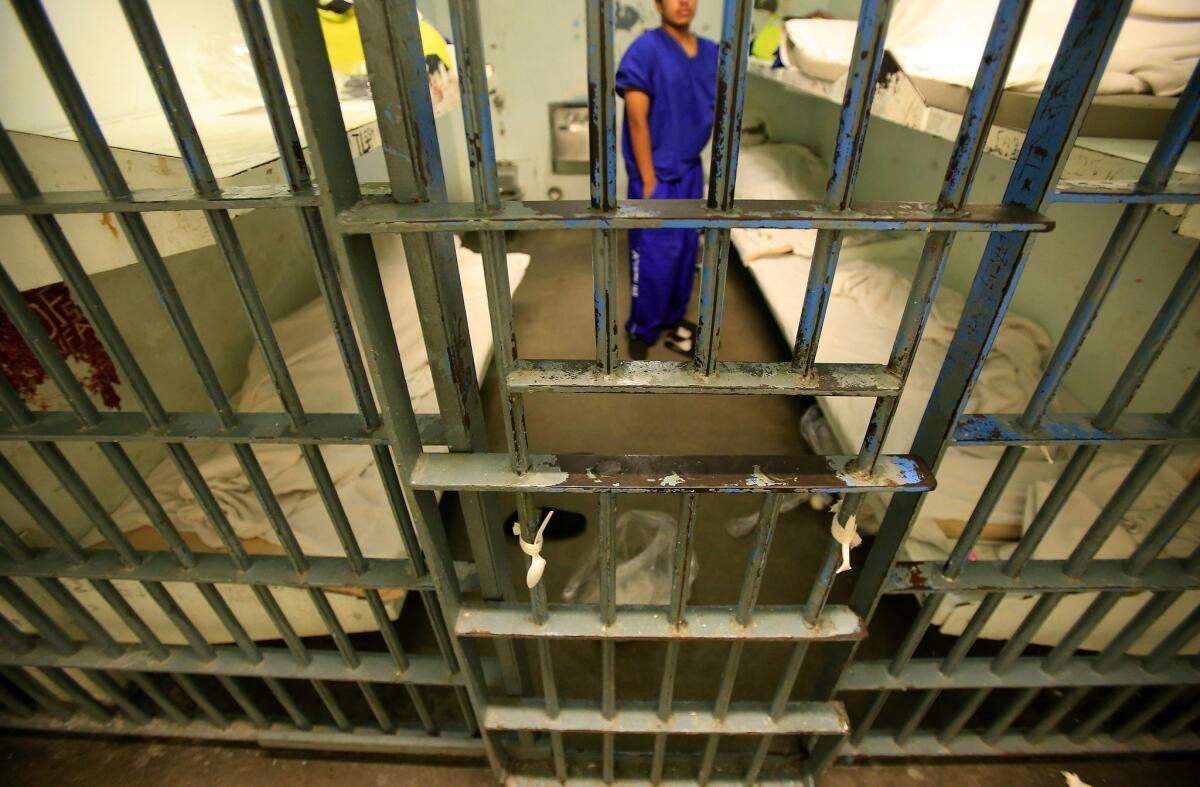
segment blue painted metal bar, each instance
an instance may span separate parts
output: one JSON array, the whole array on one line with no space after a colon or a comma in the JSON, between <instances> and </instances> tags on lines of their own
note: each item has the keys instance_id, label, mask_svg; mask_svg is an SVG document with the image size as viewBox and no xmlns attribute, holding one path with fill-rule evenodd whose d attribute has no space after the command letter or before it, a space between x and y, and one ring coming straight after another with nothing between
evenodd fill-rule
<instances>
[{"instance_id":1,"label":"blue painted metal bar","mask_svg":"<svg viewBox=\"0 0 1200 787\"><path fill-rule=\"evenodd\" d=\"M1038 208L1053 188L1098 82L1129 4L1082 0L1073 10L1059 50L1003 198L1004 204ZM1020 275L1030 238L1024 233L996 233L991 236L935 388L915 437L912 450L937 467L974 385ZM899 548L912 526L920 501L915 495L893 497L851 596L851 605L868 620L876 607L880 591ZM853 655L855 645L834 646L828 665L818 679L819 697L831 696L837 689L845 664ZM839 742L821 740L812 755L814 773L820 773L835 756Z\"/></svg>"},{"instance_id":2,"label":"blue painted metal bar","mask_svg":"<svg viewBox=\"0 0 1200 787\"><path fill-rule=\"evenodd\" d=\"M707 203L708 209L727 210L733 205L739 147L753 4L752 0L725 0L723 7L721 40L719 45L715 105ZM730 241L728 232L710 227L704 230L701 289L699 299L698 328L694 343L694 364L696 371L706 376L714 373L717 361L724 304ZM702 764L700 773L703 778L706 770Z\"/></svg>"},{"instance_id":3,"label":"blue painted metal bar","mask_svg":"<svg viewBox=\"0 0 1200 787\"><path fill-rule=\"evenodd\" d=\"M1126 205L1092 275L1080 296L1078 303L1037 387L1019 421L1025 427L1035 426L1046 412L1074 360L1118 274L1132 245L1151 210L1151 204L1140 203ZM1200 119L1200 68L1196 68L1163 131L1138 182L1139 187L1150 192L1165 186ZM1143 374L1162 347L1162 330L1157 321L1142 344L1155 352L1143 368L1136 352L1129 371L1133 381L1118 388L1102 410L1104 418L1098 425L1105 426L1132 397L1131 384L1134 391L1141 377L1136 376L1139 368ZM1159 319L1169 320L1164 310Z\"/></svg>"},{"instance_id":4,"label":"blue painted metal bar","mask_svg":"<svg viewBox=\"0 0 1200 787\"><path fill-rule=\"evenodd\" d=\"M836 211L848 209L861 158L875 87L883 57L885 32L892 7L892 0L867 0L861 6L831 164L831 174L824 197L824 206ZM839 231L818 231L801 315L793 350L793 366L806 374L814 363L842 238Z\"/></svg>"},{"instance_id":5,"label":"blue painted metal bar","mask_svg":"<svg viewBox=\"0 0 1200 787\"><path fill-rule=\"evenodd\" d=\"M589 115L589 140L591 207L598 211L612 211L616 206L616 134L615 62L614 45L616 7L613 0L588 0L586 13ZM599 230L592 233L592 256L594 307L595 314L594 327L596 348L595 365L601 374L609 374L617 362L619 327L617 314L618 240L616 232L611 230Z\"/></svg>"}]
</instances>

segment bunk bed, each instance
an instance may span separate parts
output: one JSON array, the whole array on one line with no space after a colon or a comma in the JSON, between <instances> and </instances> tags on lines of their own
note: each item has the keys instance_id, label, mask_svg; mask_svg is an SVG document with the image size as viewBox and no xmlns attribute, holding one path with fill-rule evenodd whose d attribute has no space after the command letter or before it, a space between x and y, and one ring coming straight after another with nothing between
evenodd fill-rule
<instances>
[{"instance_id":1,"label":"bunk bed","mask_svg":"<svg viewBox=\"0 0 1200 787\"><path fill-rule=\"evenodd\" d=\"M1086 136L1155 139L1200 56L1200 17L1194 4L1161 0L1135 2L1103 74L1082 133ZM906 82L927 106L961 114L995 13L996 2L962 4L948 0L898 0L888 27L887 47L892 59L883 76L884 81ZM997 125L1025 130L1048 73L1073 4L1067 0L1038 0L1032 5L1008 77L996 121ZM780 64L814 83L815 90L827 86L839 95L853 51L856 23L851 20L820 18L788 19L778 55Z\"/></svg>"},{"instance_id":2,"label":"bunk bed","mask_svg":"<svg viewBox=\"0 0 1200 787\"><path fill-rule=\"evenodd\" d=\"M355 412L354 400L322 299L317 299L272 323L305 409L311 412ZM365 557L402 558L407 556L369 449L364 446L334 446L321 450ZM256 445L255 453L304 552L311 556L340 556L344 554L314 482L296 446L284 444ZM416 413L437 414L438 407L404 252L399 236L380 236L375 240L380 272ZM190 451L233 528L251 555L284 553L251 486L228 447L195 446ZM169 458L147 473L148 485L190 545L200 551L220 551L220 541ZM482 379L490 361L493 345L482 258L456 240L460 275L476 373ZM246 360L246 376L239 392L232 398L237 412L279 412L283 410L260 354L253 349ZM220 589L253 639L272 639L279 634L246 585L227 585ZM114 511L112 516L136 548L154 551L167 549L140 506L131 498ZM300 636L322 635L327 631L302 589L274 588L280 604ZM229 642L230 636L191 584L171 587L180 603L210 642ZM377 625L364 601L349 592L328 594L336 614L348 632L373 630ZM137 612L170 644L183 644L179 635L136 582L121 589ZM117 631L124 630L118 619L84 582L73 588L102 622ZM508 272L511 291L521 283L529 263L529 254L508 254ZM397 589L385 594L391 617L397 616L405 592ZM95 548L105 544L94 530L84 543Z\"/></svg>"},{"instance_id":3,"label":"bunk bed","mask_svg":"<svg viewBox=\"0 0 1200 787\"><path fill-rule=\"evenodd\" d=\"M876 233L848 234L839 257L817 356L819 362L887 363L911 281L903 272L917 261L925 237L917 232L880 242ZM938 486L926 498L902 552L904 559L936 561L947 558L1001 454L999 448L950 447L938 471ZM731 240L789 344L795 338L816 234L815 230L733 229ZM1045 330L1013 308L1001 326L967 409L971 412L1018 412L1025 407L1053 347ZM890 454L908 451L962 310L963 295L943 285L937 297L883 451ZM1065 457L1028 451L989 518L971 559L1000 560L1009 556L1062 469ZM819 200L828 166L805 147L786 143L744 147L739 157L737 198ZM1033 558L1065 560L1137 457L1135 453L1107 449L1098 456ZM1161 470L1099 553L1100 558L1127 557L1197 469L1177 458ZM816 400L843 452L856 454L865 431L874 400L856 397L822 397ZM1037 598L1009 594L983 632L984 638L1009 638ZM1063 602L1032 641L1047 645L1058 641L1095 594L1075 594ZM952 593L933 621L945 634L960 634L979 603L979 596ZM1101 648L1145 600L1144 594L1124 598L1082 647ZM1188 594L1145 633L1131 652L1143 652L1183 619L1200 594ZM1200 517L1195 517L1167 549L1165 556L1186 556L1200 541ZM867 533L877 526L887 497L874 495L859 522ZM1079 411L1069 390L1057 402L1058 409Z\"/></svg>"}]
</instances>

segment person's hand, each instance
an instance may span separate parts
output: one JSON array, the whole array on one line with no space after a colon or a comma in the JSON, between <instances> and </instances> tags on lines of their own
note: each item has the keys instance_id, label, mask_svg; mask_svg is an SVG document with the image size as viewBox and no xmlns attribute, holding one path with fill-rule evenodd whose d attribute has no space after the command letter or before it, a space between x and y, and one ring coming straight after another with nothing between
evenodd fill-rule
<instances>
[{"instance_id":1,"label":"person's hand","mask_svg":"<svg viewBox=\"0 0 1200 787\"><path fill-rule=\"evenodd\" d=\"M652 199L654 191L657 185L657 179L650 179L644 182L644 193L646 199Z\"/></svg>"}]
</instances>

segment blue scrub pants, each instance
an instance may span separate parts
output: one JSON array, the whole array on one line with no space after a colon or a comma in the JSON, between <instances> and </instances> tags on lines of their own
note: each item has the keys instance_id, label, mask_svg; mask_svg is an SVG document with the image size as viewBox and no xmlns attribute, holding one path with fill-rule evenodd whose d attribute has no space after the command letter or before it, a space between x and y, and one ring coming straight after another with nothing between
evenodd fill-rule
<instances>
[{"instance_id":1,"label":"blue scrub pants","mask_svg":"<svg viewBox=\"0 0 1200 787\"><path fill-rule=\"evenodd\" d=\"M690 299L694 278L699 236L699 229L663 229L641 230L633 229L628 232L631 268L631 314L625 331L650 345L658 341L660 332L677 324L683 317ZM651 195L652 199L697 199L703 196L703 170L698 162L677 181L659 181ZM630 199L643 199L643 184L640 178L629 180L628 195Z\"/></svg>"}]
</instances>

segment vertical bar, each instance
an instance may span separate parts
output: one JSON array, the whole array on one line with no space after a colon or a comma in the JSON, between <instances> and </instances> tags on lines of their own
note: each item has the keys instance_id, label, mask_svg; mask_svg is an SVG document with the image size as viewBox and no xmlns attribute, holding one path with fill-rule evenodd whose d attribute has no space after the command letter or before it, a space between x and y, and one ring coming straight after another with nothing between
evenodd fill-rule
<instances>
[{"instance_id":1,"label":"vertical bar","mask_svg":"<svg viewBox=\"0 0 1200 787\"><path fill-rule=\"evenodd\" d=\"M1183 693L1187 691L1187 686L1160 686L1149 701L1141 705L1137 713L1131 716L1112 732L1112 740L1128 740L1141 731L1153 718L1164 711L1172 703L1183 697Z\"/></svg>"},{"instance_id":2,"label":"vertical bar","mask_svg":"<svg viewBox=\"0 0 1200 787\"><path fill-rule=\"evenodd\" d=\"M954 740L991 692L989 688L978 688L973 690L966 700L938 735L938 740L944 745L948 745Z\"/></svg>"},{"instance_id":3,"label":"vertical bar","mask_svg":"<svg viewBox=\"0 0 1200 787\"><path fill-rule=\"evenodd\" d=\"M260 729L267 729L272 725L246 691L242 687L235 677L217 674L216 679L231 696L255 726Z\"/></svg>"},{"instance_id":4,"label":"vertical bar","mask_svg":"<svg viewBox=\"0 0 1200 787\"><path fill-rule=\"evenodd\" d=\"M446 191L414 2L369 1L357 6L380 127L393 199L406 202L445 201ZM487 439L453 240L449 233L417 237L405 235L403 240L439 407L452 451L486 450ZM459 493L472 551L476 557L485 599L514 599L508 564L502 557L504 548L493 496ZM501 237L484 239L484 266L496 351L494 355L503 386L506 382L508 365L516 356L506 258ZM467 129L479 133L476 141L468 140L467 149L478 156L472 163L473 192L498 204L498 189L490 136L490 118L486 88L480 93L471 92L462 98ZM461 79L487 86L477 11L452 4L451 10L460 20L470 16L457 40ZM522 400L502 395L518 470L523 466L526 440ZM508 691L519 691L527 678L527 668L511 644L500 642L497 647ZM357 184L344 195L357 199ZM465 709L467 701L461 689L456 690ZM438 635L446 649L449 636Z\"/></svg>"},{"instance_id":5,"label":"vertical bar","mask_svg":"<svg viewBox=\"0 0 1200 787\"><path fill-rule=\"evenodd\" d=\"M295 702L280 679L265 677L263 681L291 719L294 725L301 730L308 730L312 728L311 722Z\"/></svg>"},{"instance_id":6,"label":"vertical bar","mask_svg":"<svg viewBox=\"0 0 1200 787\"><path fill-rule=\"evenodd\" d=\"M1059 699L1057 703L1039 720L1037 724L1026 733L1025 737L1032 743L1037 743L1044 739L1046 735L1053 731L1066 715L1077 706L1090 691L1090 687L1074 687Z\"/></svg>"},{"instance_id":7,"label":"vertical bar","mask_svg":"<svg viewBox=\"0 0 1200 787\"><path fill-rule=\"evenodd\" d=\"M0 577L0 596L27 622L33 627L38 634L51 648L64 655L75 653L79 648L79 644L44 612L10 577Z\"/></svg>"},{"instance_id":8,"label":"vertical bar","mask_svg":"<svg viewBox=\"0 0 1200 787\"><path fill-rule=\"evenodd\" d=\"M25 668L5 667L0 669L0 674L32 700L47 713L62 721L70 719L73 714L72 710L57 697L45 689L42 684L30 676Z\"/></svg>"},{"instance_id":9,"label":"vertical bar","mask_svg":"<svg viewBox=\"0 0 1200 787\"><path fill-rule=\"evenodd\" d=\"M1190 705L1162 727L1154 733L1155 737L1165 742L1170 741L1200 717L1200 699L1194 698Z\"/></svg>"},{"instance_id":10,"label":"vertical bar","mask_svg":"<svg viewBox=\"0 0 1200 787\"><path fill-rule=\"evenodd\" d=\"M1067 733L1068 740L1078 743L1091 736L1096 730L1125 704L1139 689L1135 686L1125 686L1110 691L1101 705L1095 709L1077 726Z\"/></svg>"},{"instance_id":11,"label":"vertical bar","mask_svg":"<svg viewBox=\"0 0 1200 787\"><path fill-rule=\"evenodd\" d=\"M766 569L767 560L783 499L780 494L767 494L762 502L755 531L755 537L748 560L734 616L737 623L744 627L751 623L754 608ZM745 643L743 639L735 639L730 645L725 666L720 679L713 711L715 720L723 720L727 715ZM715 733L708 737L699 772L699 781L704 784L710 779L721 736Z\"/></svg>"},{"instance_id":12,"label":"vertical bar","mask_svg":"<svg viewBox=\"0 0 1200 787\"><path fill-rule=\"evenodd\" d=\"M614 510L615 506L615 493L608 492L599 494L599 609L601 621L606 625L612 625L616 619L616 562ZM601 706L605 719L613 719L616 714L615 641L604 638L601 642ZM604 733L602 737L603 779L607 783L614 779L614 738L612 733Z\"/></svg>"},{"instance_id":13,"label":"vertical bar","mask_svg":"<svg viewBox=\"0 0 1200 787\"><path fill-rule=\"evenodd\" d=\"M1146 535L1138 546L1125 562L1123 571L1131 576L1140 576L1158 556L1200 507L1200 477L1194 477L1162 514L1154 526Z\"/></svg>"},{"instance_id":14,"label":"vertical bar","mask_svg":"<svg viewBox=\"0 0 1200 787\"><path fill-rule=\"evenodd\" d=\"M97 722L108 723L113 719L113 713L107 708L96 701L88 691L81 686L62 669L50 667L39 668L42 675L51 683L67 695L69 699L87 715Z\"/></svg>"},{"instance_id":15,"label":"vertical bar","mask_svg":"<svg viewBox=\"0 0 1200 787\"><path fill-rule=\"evenodd\" d=\"M319 697L326 708L338 729L344 732L352 732L353 726L336 698L324 681L318 680L311 680L310 684Z\"/></svg>"},{"instance_id":16,"label":"vertical bar","mask_svg":"<svg viewBox=\"0 0 1200 787\"><path fill-rule=\"evenodd\" d=\"M1173 605L1182 597L1182 591L1170 591L1168 592L1156 592L1109 642L1092 663L1093 669L1102 674L1109 672L1124 658L1127 651L1138 638Z\"/></svg>"},{"instance_id":17,"label":"vertical bar","mask_svg":"<svg viewBox=\"0 0 1200 787\"><path fill-rule=\"evenodd\" d=\"M5 617L0 616L0 640L4 641L4 646L10 651L21 654L30 652L35 646L34 640Z\"/></svg>"},{"instance_id":18,"label":"vertical bar","mask_svg":"<svg viewBox=\"0 0 1200 787\"><path fill-rule=\"evenodd\" d=\"M14 8L85 152L102 189L112 198L128 197L130 191L96 121L40 3L14 3ZM118 212L117 217L136 257L144 268L207 394L223 424L231 427L237 422L232 409L152 238L140 213ZM193 485L198 500L205 509L217 534L240 568L248 568L249 558L210 492L199 477ZM248 445L236 443L232 449L262 499L269 491L264 476ZM191 462L184 464L185 477L198 473Z\"/></svg>"},{"instance_id":19,"label":"vertical bar","mask_svg":"<svg viewBox=\"0 0 1200 787\"><path fill-rule=\"evenodd\" d=\"M27 704L24 700L2 683L0 683L0 702L9 714L22 718L28 718L33 715L34 709Z\"/></svg>"},{"instance_id":20,"label":"vertical bar","mask_svg":"<svg viewBox=\"0 0 1200 787\"><path fill-rule=\"evenodd\" d=\"M921 698L908 714L905 721L893 736L897 745L904 746L941 693L940 688L924 691Z\"/></svg>"},{"instance_id":21,"label":"vertical bar","mask_svg":"<svg viewBox=\"0 0 1200 787\"><path fill-rule=\"evenodd\" d=\"M217 709L209 698L196 684L189 675L178 673L171 675L184 691L213 725L220 729L226 729L230 723L223 713Z\"/></svg>"},{"instance_id":22,"label":"vertical bar","mask_svg":"<svg viewBox=\"0 0 1200 787\"><path fill-rule=\"evenodd\" d=\"M693 536L698 510L699 496L695 493L687 493L683 496L672 556L672 579L668 620L674 626L679 626L684 620ZM678 639L671 639L667 644L660 687L657 715L664 723L670 719L678 664L680 644ZM651 783L659 783L662 778L666 744L666 733L656 733L654 740L651 771Z\"/></svg>"},{"instance_id":23,"label":"vertical bar","mask_svg":"<svg viewBox=\"0 0 1200 787\"><path fill-rule=\"evenodd\" d=\"M169 719L177 724L184 725L190 722L191 718L170 698L166 695L148 675L134 671L123 673L128 675L129 679L159 707Z\"/></svg>"},{"instance_id":24,"label":"vertical bar","mask_svg":"<svg viewBox=\"0 0 1200 787\"><path fill-rule=\"evenodd\" d=\"M866 0L861 7L833 153L832 170L824 198L825 206L835 210L848 209L859 165L876 82L882 61L885 34L892 7L892 0ZM801 317L793 352L793 367L805 375L811 372L830 293L834 273L843 235L840 230L818 230Z\"/></svg>"},{"instance_id":25,"label":"vertical bar","mask_svg":"<svg viewBox=\"0 0 1200 787\"><path fill-rule=\"evenodd\" d=\"M264 16L258 0L237 0L235 4L270 119L288 184L294 192L311 188L309 175ZM301 218L313 257L318 281L358 411L367 427L375 428L380 421L330 251L318 208L300 208ZM423 574L426 566L414 532L389 450L386 446L372 446L372 455L406 552L416 573ZM420 594L443 657L452 671L458 670L457 663L433 593L424 589ZM357 664L357 657L322 593L310 588L311 597L344 656ZM376 591L368 591L368 599L381 631L388 637L389 651L398 652L389 620L379 615L381 604ZM512 672L512 647L498 648L507 677ZM430 717L417 688L411 688L411 696L423 720ZM338 523L345 521L344 510L337 501L330 509L333 522ZM485 564L480 566L481 583L488 589L488 578L494 575ZM465 712L466 728L474 730L473 716ZM335 491L332 495L325 492L326 505L337 500ZM463 702L462 690L456 687L456 693Z\"/></svg>"},{"instance_id":26,"label":"vertical bar","mask_svg":"<svg viewBox=\"0 0 1200 787\"><path fill-rule=\"evenodd\" d=\"M1083 615L1079 617L1068 632L1042 661L1042 669L1049 674L1053 674L1061 670L1082 642L1107 615L1124 595L1123 591L1104 591L1090 605Z\"/></svg>"},{"instance_id":27,"label":"vertical bar","mask_svg":"<svg viewBox=\"0 0 1200 787\"><path fill-rule=\"evenodd\" d=\"M395 337L391 333L389 317L370 238L343 236L337 229L337 212L358 202L359 191L343 128L342 119L327 60L315 8L290 5L278 0L272 6L283 52L311 148L313 168L322 189L321 214L350 295L356 327L372 350L366 357L394 454L401 486L441 604L440 612L447 629L452 628L458 611L459 589L434 494L414 491L407 478L422 449ZM486 706L479 656L473 644L452 636L449 641L462 672L471 707L478 717ZM480 729L485 749L496 777L505 776L503 755L486 729ZM399 107L384 106L380 116L383 123ZM373 91L379 78L386 81L389 75L373 71ZM441 405L444 417L452 408Z\"/></svg>"},{"instance_id":28,"label":"vertical bar","mask_svg":"<svg viewBox=\"0 0 1200 787\"><path fill-rule=\"evenodd\" d=\"M589 114L589 143L591 207L596 210L609 211L616 207L616 122L614 34L615 5L612 0L588 0L586 13ZM618 233L613 230L597 230L592 232L592 254L596 359L598 368L605 374L611 373L617 361L619 328L617 313L617 273Z\"/></svg>"},{"instance_id":29,"label":"vertical bar","mask_svg":"<svg viewBox=\"0 0 1200 787\"><path fill-rule=\"evenodd\" d=\"M1003 711L981 735L981 740L993 746L1002 737L1025 709L1029 706L1041 689L1035 688L1023 688L1019 693L1006 707Z\"/></svg>"},{"instance_id":30,"label":"vertical bar","mask_svg":"<svg viewBox=\"0 0 1200 787\"><path fill-rule=\"evenodd\" d=\"M304 665L310 663L311 659L306 647L288 620L285 614L268 586L252 585L251 590L299 664Z\"/></svg>"},{"instance_id":31,"label":"vertical bar","mask_svg":"<svg viewBox=\"0 0 1200 787\"><path fill-rule=\"evenodd\" d=\"M725 0L722 17L722 32L719 46L715 106L707 204L709 208L727 210L733 206L745 89L745 77L749 53L753 3L749 0ZM730 243L728 230L705 229L699 314L694 347L694 367L698 373L712 375L716 368L725 295Z\"/></svg>"},{"instance_id":32,"label":"vertical bar","mask_svg":"<svg viewBox=\"0 0 1200 787\"><path fill-rule=\"evenodd\" d=\"M887 690L875 691L871 704L860 720L852 725L852 729L849 738L851 745L856 747L860 745L872 728L892 692Z\"/></svg>"},{"instance_id":33,"label":"vertical bar","mask_svg":"<svg viewBox=\"0 0 1200 787\"><path fill-rule=\"evenodd\" d=\"M386 734L392 734L395 730L395 725L378 695L370 684L359 681L358 686L369 706L381 731Z\"/></svg>"}]
</instances>

